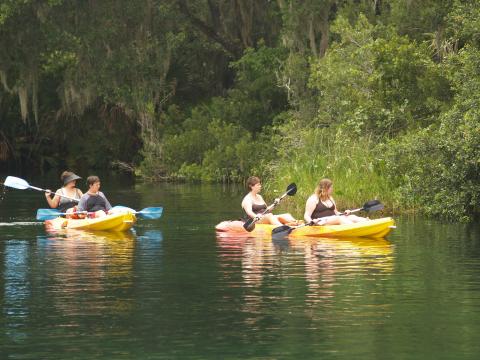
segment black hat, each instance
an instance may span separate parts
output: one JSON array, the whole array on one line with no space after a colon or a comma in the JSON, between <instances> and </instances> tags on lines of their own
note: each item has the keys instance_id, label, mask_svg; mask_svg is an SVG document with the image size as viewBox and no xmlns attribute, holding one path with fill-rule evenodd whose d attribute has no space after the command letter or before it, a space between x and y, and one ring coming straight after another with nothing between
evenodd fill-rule
<instances>
[{"instance_id":1,"label":"black hat","mask_svg":"<svg viewBox=\"0 0 480 360\"><path fill-rule=\"evenodd\" d=\"M73 173L68 176L66 176L63 180L63 184L65 185L75 180L81 179L81 177Z\"/></svg>"}]
</instances>

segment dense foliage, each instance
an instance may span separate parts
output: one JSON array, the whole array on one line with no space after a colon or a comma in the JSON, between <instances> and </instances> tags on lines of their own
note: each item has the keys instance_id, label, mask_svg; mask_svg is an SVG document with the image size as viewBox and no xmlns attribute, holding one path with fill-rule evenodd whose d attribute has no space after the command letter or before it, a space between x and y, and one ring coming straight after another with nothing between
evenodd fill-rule
<instances>
[{"instance_id":1,"label":"dense foliage","mask_svg":"<svg viewBox=\"0 0 480 360\"><path fill-rule=\"evenodd\" d=\"M299 184L298 209L322 176L335 180L337 200L341 206L353 206L378 196L393 209L412 210L451 219L468 220L480 214L480 110L480 0L430 0L419 2L404 0L191 0L88 1L68 0L1 0L0 7L0 161L3 166L41 170L66 166L77 170L115 166L145 178L199 181L242 181L252 173L266 178L269 190L282 188L291 180Z\"/></svg>"}]
</instances>

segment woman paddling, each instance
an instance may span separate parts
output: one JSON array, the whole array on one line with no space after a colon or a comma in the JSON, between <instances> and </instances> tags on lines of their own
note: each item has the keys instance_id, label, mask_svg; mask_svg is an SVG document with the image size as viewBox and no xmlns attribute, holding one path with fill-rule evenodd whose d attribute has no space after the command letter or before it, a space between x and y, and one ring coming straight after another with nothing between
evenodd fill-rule
<instances>
[{"instance_id":1,"label":"woman paddling","mask_svg":"<svg viewBox=\"0 0 480 360\"><path fill-rule=\"evenodd\" d=\"M261 214L268 208L260 193L261 189L261 182L259 178L255 176L252 176L247 179L247 186L250 192L243 198L242 207L248 219L257 217L261 218L258 223L281 225L285 223L294 223L297 221L291 215L287 213L279 215L274 215L270 212L262 216ZM274 201L278 204L278 198Z\"/></svg>"},{"instance_id":2,"label":"woman paddling","mask_svg":"<svg viewBox=\"0 0 480 360\"><path fill-rule=\"evenodd\" d=\"M93 213L93 217L100 217L104 216L109 213L112 208L111 204L109 202L103 193L99 191L101 183L99 177L92 175L87 178L87 185L89 188L87 192L82 196L78 205L78 212L85 211Z\"/></svg>"},{"instance_id":3,"label":"woman paddling","mask_svg":"<svg viewBox=\"0 0 480 360\"><path fill-rule=\"evenodd\" d=\"M320 225L333 225L350 224L359 222L368 221L368 219L349 214L351 210L346 210L343 215L338 215L341 213L336 209L336 204L332 196L333 190L333 182L329 179L323 178L318 184L314 194L309 197L306 203L304 218L307 223L312 221Z\"/></svg>"},{"instance_id":4,"label":"woman paddling","mask_svg":"<svg viewBox=\"0 0 480 360\"><path fill-rule=\"evenodd\" d=\"M63 184L63 187L57 190L52 199L51 194L51 190L46 189L45 193L46 199L48 203L51 208L55 208L61 212L72 213L76 211L76 206L78 201L71 200L66 197L79 200L83 194L81 190L76 187L76 180L81 179L81 177L72 172L68 171L64 171L60 177Z\"/></svg>"}]
</instances>

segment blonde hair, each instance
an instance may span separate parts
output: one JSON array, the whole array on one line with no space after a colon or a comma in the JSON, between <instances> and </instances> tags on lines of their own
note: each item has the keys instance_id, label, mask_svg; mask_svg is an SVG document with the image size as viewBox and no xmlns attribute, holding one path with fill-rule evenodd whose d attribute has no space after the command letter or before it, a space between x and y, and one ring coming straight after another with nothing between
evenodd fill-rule
<instances>
[{"instance_id":1,"label":"blonde hair","mask_svg":"<svg viewBox=\"0 0 480 360\"><path fill-rule=\"evenodd\" d=\"M320 180L315 190L315 193L317 196L321 201L325 201L329 199L328 191L333 184L333 183L330 179L326 178Z\"/></svg>"}]
</instances>

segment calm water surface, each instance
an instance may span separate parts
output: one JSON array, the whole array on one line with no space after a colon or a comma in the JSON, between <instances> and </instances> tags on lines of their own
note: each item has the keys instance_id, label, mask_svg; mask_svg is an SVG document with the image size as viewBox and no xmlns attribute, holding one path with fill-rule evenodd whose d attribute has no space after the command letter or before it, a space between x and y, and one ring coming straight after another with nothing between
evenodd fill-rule
<instances>
[{"instance_id":1,"label":"calm water surface","mask_svg":"<svg viewBox=\"0 0 480 360\"><path fill-rule=\"evenodd\" d=\"M139 220L134 232L122 234L46 233L41 223L35 222L35 210L47 207L42 193L9 189L0 195L0 359L290 359L479 359L480 352L480 230L478 225L445 224L419 219L397 219L398 228L385 240L352 239L348 240L316 239L273 242L269 239L216 239L213 228L218 221L237 218L242 191L238 188L200 185L136 185L113 178L102 179L103 189L112 203L138 208L161 205L165 208L163 218L153 221ZM27 180L34 186L51 187L52 182Z\"/></svg>"}]
</instances>

